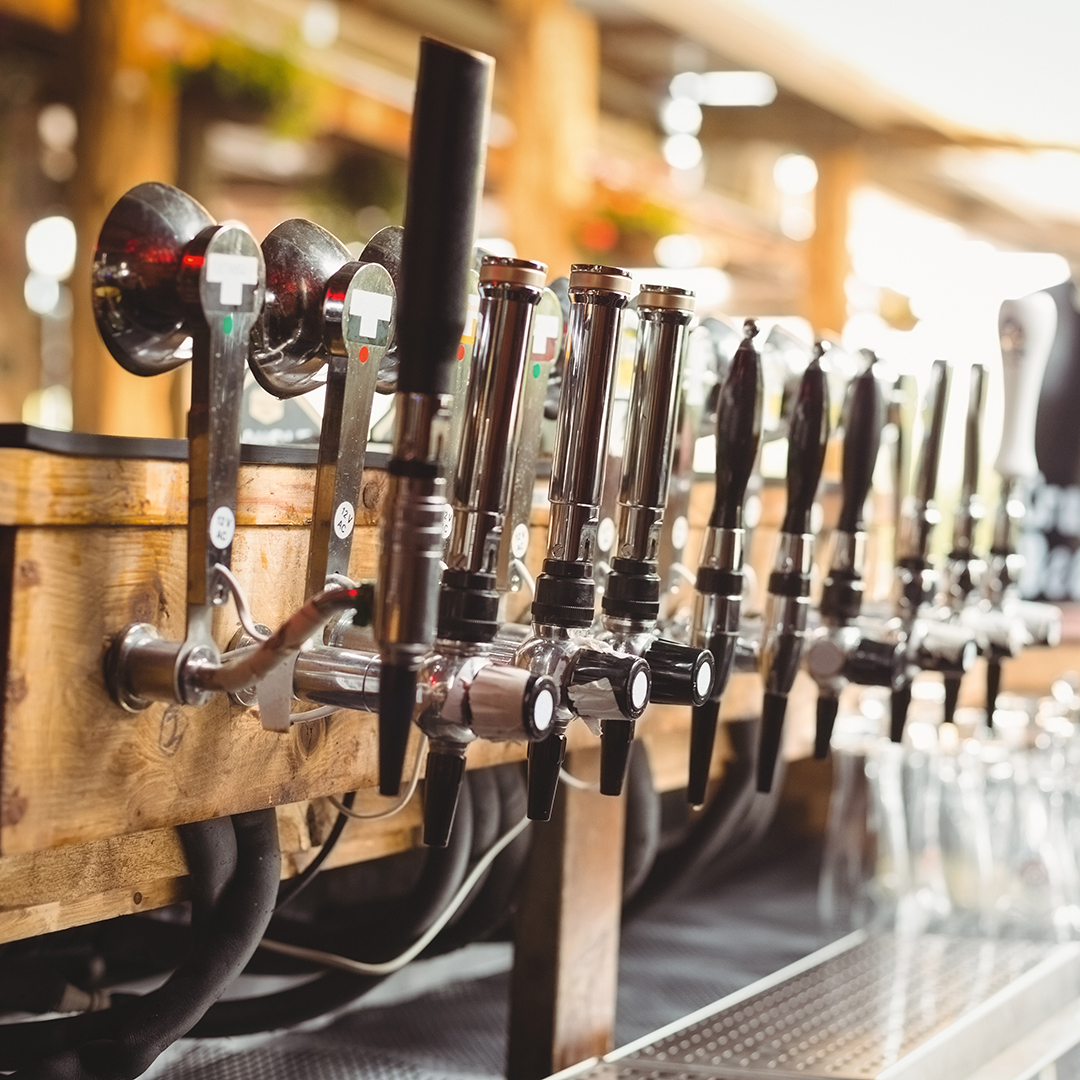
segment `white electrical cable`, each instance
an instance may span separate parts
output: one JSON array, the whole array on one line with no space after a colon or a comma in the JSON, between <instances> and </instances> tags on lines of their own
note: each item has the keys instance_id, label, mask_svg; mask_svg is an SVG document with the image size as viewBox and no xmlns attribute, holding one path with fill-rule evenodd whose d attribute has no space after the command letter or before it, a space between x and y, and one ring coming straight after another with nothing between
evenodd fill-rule
<instances>
[{"instance_id":1,"label":"white electrical cable","mask_svg":"<svg viewBox=\"0 0 1080 1080\"><path fill-rule=\"evenodd\" d=\"M560 771L560 777L566 784L578 790L595 792L599 790L599 783L586 781L574 776L561 766Z\"/></svg>"},{"instance_id":2,"label":"white electrical cable","mask_svg":"<svg viewBox=\"0 0 1080 1080\"><path fill-rule=\"evenodd\" d=\"M225 582L233 598L239 620L243 629L248 636L259 642L267 641L270 635L258 629L252 613L245 593L239 581L229 568L220 563L215 565L216 572Z\"/></svg>"},{"instance_id":3,"label":"white electrical cable","mask_svg":"<svg viewBox=\"0 0 1080 1080\"><path fill-rule=\"evenodd\" d=\"M326 705L309 710L290 714L290 722L293 724L312 721L329 716L341 711L340 706Z\"/></svg>"},{"instance_id":4,"label":"white electrical cable","mask_svg":"<svg viewBox=\"0 0 1080 1080\"><path fill-rule=\"evenodd\" d=\"M422 765L428 742L427 736L423 734L418 750L409 784L403 795L399 796L397 802L387 809L371 813L359 812L347 806L335 796L330 796L329 800L336 809L350 819L368 821L385 820L398 814L409 802L417 789Z\"/></svg>"},{"instance_id":5,"label":"white electrical cable","mask_svg":"<svg viewBox=\"0 0 1080 1080\"><path fill-rule=\"evenodd\" d=\"M373 976L390 975L404 967L421 953L447 924L464 902L484 873L499 854L523 832L530 822L526 817L497 840L480 859L442 913L427 931L411 946L396 958L382 963L367 963L327 952L279 942L264 938L259 946L269 951L305 960L358 975Z\"/></svg>"}]
</instances>

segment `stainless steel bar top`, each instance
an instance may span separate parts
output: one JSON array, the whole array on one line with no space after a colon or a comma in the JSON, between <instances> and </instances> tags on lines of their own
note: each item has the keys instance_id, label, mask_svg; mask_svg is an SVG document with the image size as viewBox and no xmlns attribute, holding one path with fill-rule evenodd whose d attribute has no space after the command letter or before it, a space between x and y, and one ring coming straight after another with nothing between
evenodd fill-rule
<instances>
[{"instance_id":1,"label":"stainless steel bar top","mask_svg":"<svg viewBox=\"0 0 1080 1080\"><path fill-rule=\"evenodd\" d=\"M965 1080L1023 1041L1051 1017L1080 998L1080 943L1059 944L1021 940L872 934L859 931L750 986L608 1055L557 1074L559 1080L741 1080L752 1077L804 1077L852 1080ZM1018 1064L1013 1080L1044 1075Z\"/></svg>"}]
</instances>

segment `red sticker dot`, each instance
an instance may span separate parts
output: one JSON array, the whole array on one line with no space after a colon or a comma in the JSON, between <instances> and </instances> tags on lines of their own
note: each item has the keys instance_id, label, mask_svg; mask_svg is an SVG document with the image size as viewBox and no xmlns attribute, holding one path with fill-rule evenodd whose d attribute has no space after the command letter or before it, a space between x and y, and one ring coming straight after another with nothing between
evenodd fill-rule
<instances>
[{"instance_id":1,"label":"red sticker dot","mask_svg":"<svg viewBox=\"0 0 1080 1080\"><path fill-rule=\"evenodd\" d=\"M362 346L359 351L358 356L360 363L366 363L369 357L369 351L366 346Z\"/></svg>"},{"instance_id":2,"label":"red sticker dot","mask_svg":"<svg viewBox=\"0 0 1080 1080\"><path fill-rule=\"evenodd\" d=\"M457 352L457 358L459 361L464 359L465 353L465 349L463 344L459 344Z\"/></svg>"}]
</instances>

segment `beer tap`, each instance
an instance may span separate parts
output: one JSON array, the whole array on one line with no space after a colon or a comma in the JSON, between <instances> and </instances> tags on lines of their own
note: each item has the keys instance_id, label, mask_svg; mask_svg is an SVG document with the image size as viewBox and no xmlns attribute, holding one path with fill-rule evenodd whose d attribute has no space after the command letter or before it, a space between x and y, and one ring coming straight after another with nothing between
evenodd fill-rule
<instances>
[{"instance_id":1,"label":"beer tap","mask_svg":"<svg viewBox=\"0 0 1080 1080\"><path fill-rule=\"evenodd\" d=\"M202 706L217 692L228 692L255 684L279 663L283 655L341 610L356 605L356 590L334 589L314 597L263 642L222 659L212 635L212 613L232 592L231 553L236 524L240 400L250 335L264 299L264 265L261 250L244 226L234 223L218 225L196 201L170 185L146 182L128 191L111 210L100 233L93 270L93 301L97 327L112 356L134 375L151 376L192 362L192 396L188 422L189 482L187 546L187 627L183 642L166 641L150 623L130 624L111 640L105 659L106 684L113 699L130 711L140 711L156 700Z\"/></svg>"},{"instance_id":2,"label":"beer tap","mask_svg":"<svg viewBox=\"0 0 1080 1080\"><path fill-rule=\"evenodd\" d=\"M379 784L382 794L397 795L416 700L419 669L434 640L446 499L442 470L443 444L448 424L446 393L466 318L466 297L473 250L475 213L480 190L493 61L488 57L424 38L421 44L411 143L397 337L400 362L395 399L396 414L388 490L381 527L376 607L376 632L381 658L379 701Z\"/></svg>"},{"instance_id":3,"label":"beer tap","mask_svg":"<svg viewBox=\"0 0 1080 1080\"><path fill-rule=\"evenodd\" d=\"M819 609L822 625L813 635L806 654L806 667L818 684L814 757L826 758L838 709L840 692L847 681L889 685L899 667L901 645L895 638L867 636L859 622L864 592L863 573L867 540L863 510L870 491L885 418L885 400L875 368L877 357L869 350L861 350L868 365L850 384L843 425L842 502Z\"/></svg>"},{"instance_id":4,"label":"beer tap","mask_svg":"<svg viewBox=\"0 0 1080 1080\"><path fill-rule=\"evenodd\" d=\"M901 741L911 697L912 680L917 670L930 670L961 675L970 667L977 650L973 634L965 628L947 621L949 612L941 607L933 608L937 577L928 555L931 533L941 517L935 502L937 478L951 370L943 360L933 362L923 416L923 440L917 465L913 494L904 500L897 544L896 585L896 619L904 649L902 669L893 680L890 707L890 736L895 743Z\"/></svg>"},{"instance_id":5,"label":"beer tap","mask_svg":"<svg viewBox=\"0 0 1080 1080\"><path fill-rule=\"evenodd\" d=\"M691 635L692 645L712 651L716 672L709 700L694 705L692 712L688 792L690 805L704 804L721 700L732 672L739 642L745 537L743 515L747 487L760 444L762 428L763 380L761 360L753 341L758 331L756 321L748 319L744 324L743 337L733 357L719 395L716 424L716 480L714 504L705 536L695 586L695 598Z\"/></svg>"},{"instance_id":6,"label":"beer tap","mask_svg":"<svg viewBox=\"0 0 1080 1080\"><path fill-rule=\"evenodd\" d=\"M762 626L761 673L765 688L757 783L759 792L770 791L779 752L788 696L798 670L806 635L813 543L811 516L829 434L829 407L826 374L820 363L825 347L819 343L800 383L789 422L787 468L787 509L782 523Z\"/></svg>"},{"instance_id":7,"label":"beer tap","mask_svg":"<svg viewBox=\"0 0 1080 1080\"><path fill-rule=\"evenodd\" d=\"M982 604L1011 622L1020 624L1029 644L1055 646L1061 641L1061 612L1055 605L1020 600L1014 583L1022 560L1016 551L1016 530L1025 510L1017 490L1024 481L1034 478L1039 470L1035 452L1035 431L1040 391L1057 328L1057 310L1053 298L1043 291L1021 299L1003 301L999 314L999 329L1004 387L1004 409L1002 439L994 467L1001 480L1001 493L995 517L992 545L980 589ZM992 650L987 659L987 724L992 723L1000 686L1002 661L1008 654L1003 650Z\"/></svg>"},{"instance_id":8,"label":"beer tap","mask_svg":"<svg viewBox=\"0 0 1080 1080\"><path fill-rule=\"evenodd\" d=\"M527 364L532 365L534 312L544 293L546 265L518 259L487 257L480 269L480 308L473 370L465 411L464 437L458 456L452 502L454 516L440 591L435 649L421 667L422 704L416 720L430 739L425 774L425 844L444 847L448 841L465 767L465 749L476 738L519 741L544 739L550 732L559 690L550 675L496 663L492 646L498 627L500 595L497 586L498 562L513 473L514 439Z\"/></svg>"},{"instance_id":9,"label":"beer tap","mask_svg":"<svg viewBox=\"0 0 1080 1080\"><path fill-rule=\"evenodd\" d=\"M567 350L556 427L549 492L550 516L547 557L536 583L531 636L514 651L514 663L535 675L551 675L561 687L551 736L529 746L528 816L543 821L550 817L566 746L566 727L576 715L594 723L606 719L638 720L648 703L651 678L647 662L636 656L617 652L609 645L585 634L594 619L593 561L623 312L631 290L631 279L623 269L577 263L571 268Z\"/></svg>"},{"instance_id":10,"label":"beer tap","mask_svg":"<svg viewBox=\"0 0 1080 1080\"><path fill-rule=\"evenodd\" d=\"M267 275L267 295L262 314L253 330L249 363L259 383L277 398L289 398L323 385L325 390L304 595L313 598L331 583L347 581L373 399L382 361L393 333L395 291L391 269L382 264L386 257L378 234L354 262L347 248L323 228L303 219L289 219L273 229L262 243ZM264 728L285 732L297 720L290 710L298 649L279 663L253 690ZM242 704L252 704L251 690L233 696Z\"/></svg>"},{"instance_id":11,"label":"beer tap","mask_svg":"<svg viewBox=\"0 0 1080 1080\"><path fill-rule=\"evenodd\" d=\"M652 677L651 702L697 706L707 701L713 685L714 661L707 647L696 647L657 636L661 587L657 559L670 476L681 367L686 335L694 307L694 294L676 287L643 285L636 300L639 323L618 496L615 552L602 601L602 630L595 635L618 651L643 657L648 662ZM636 721L628 717L608 717L600 719L601 741L600 791L611 796L622 793Z\"/></svg>"}]
</instances>

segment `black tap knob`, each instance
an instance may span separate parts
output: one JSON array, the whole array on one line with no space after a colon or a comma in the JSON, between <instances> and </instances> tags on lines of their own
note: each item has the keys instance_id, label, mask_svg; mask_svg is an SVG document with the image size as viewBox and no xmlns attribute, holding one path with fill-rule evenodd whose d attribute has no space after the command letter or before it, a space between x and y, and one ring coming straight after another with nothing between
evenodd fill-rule
<instances>
[{"instance_id":1,"label":"black tap knob","mask_svg":"<svg viewBox=\"0 0 1080 1080\"><path fill-rule=\"evenodd\" d=\"M769 792L780 747L788 696L800 663L809 604L810 571L812 550L811 514L829 435L829 403L826 376L820 362L824 349L819 342L812 361L803 376L792 411L788 437L787 509L781 530L777 557L769 583L769 597L764 622L762 671L765 688L758 770L758 791Z\"/></svg>"},{"instance_id":2,"label":"black tap knob","mask_svg":"<svg viewBox=\"0 0 1080 1080\"><path fill-rule=\"evenodd\" d=\"M747 487L759 447L762 430L763 377L761 359L752 341L758 332L756 323L748 318L744 326L744 336L737 349L720 393L716 426L716 476L715 499L709 523L711 527L740 528Z\"/></svg>"},{"instance_id":3,"label":"black tap knob","mask_svg":"<svg viewBox=\"0 0 1080 1080\"><path fill-rule=\"evenodd\" d=\"M851 382L843 431L842 487L843 497L837 528L848 533L857 533L864 528L863 509L871 487L874 470L878 455L885 416L884 396L875 369L876 355L868 350L862 350L868 362L863 372Z\"/></svg>"},{"instance_id":4,"label":"black tap knob","mask_svg":"<svg viewBox=\"0 0 1080 1080\"><path fill-rule=\"evenodd\" d=\"M818 343L815 354L800 383L798 395L792 409L788 435L787 476L787 506L780 532L791 534L810 534L811 515L829 436L829 401L826 375L821 365L824 347Z\"/></svg>"},{"instance_id":5,"label":"black tap knob","mask_svg":"<svg viewBox=\"0 0 1080 1080\"><path fill-rule=\"evenodd\" d=\"M741 607L743 552L742 516L748 482L758 452L762 431L763 376L760 356L753 342L758 330L756 321L748 319L719 395L716 425L717 461L715 499L696 582L693 642L713 652L715 669L713 689L709 700L692 707L688 799L692 806L704 803L714 745L720 699L730 678L737 648Z\"/></svg>"}]
</instances>

